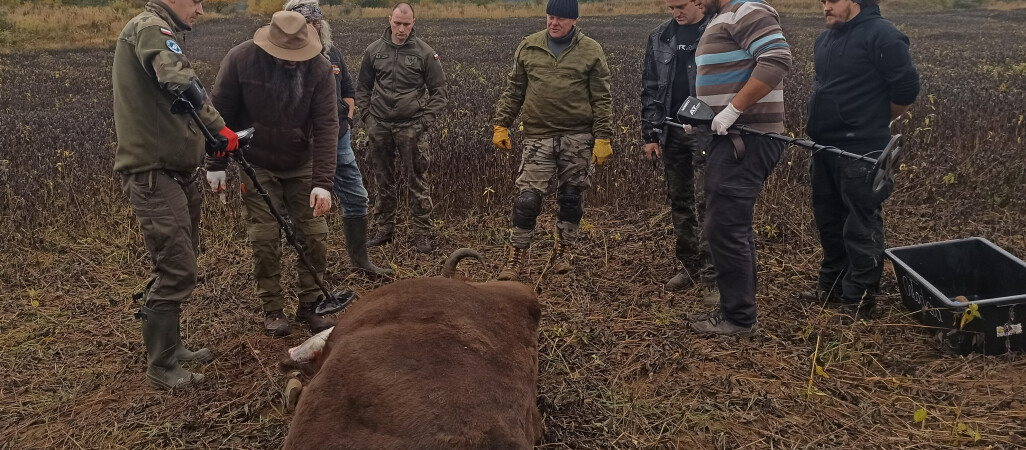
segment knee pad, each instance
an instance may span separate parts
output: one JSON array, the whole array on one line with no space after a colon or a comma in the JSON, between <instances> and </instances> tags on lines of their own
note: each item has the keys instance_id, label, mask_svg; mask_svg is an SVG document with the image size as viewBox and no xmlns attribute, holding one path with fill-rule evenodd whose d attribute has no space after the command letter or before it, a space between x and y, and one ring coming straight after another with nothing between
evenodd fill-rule
<instances>
[{"instance_id":1,"label":"knee pad","mask_svg":"<svg viewBox=\"0 0 1026 450\"><path fill-rule=\"evenodd\" d=\"M536 220L541 211L542 201L542 195L533 189L529 189L521 192L514 202L512 218L512 222L515 227L525 229L534 229L536 225Z\"/></svg>"},{"instance_id":2,"label":"knee pad","mask_svg":"<svg viewBox=\"0 0 1026 450\"><path fill-rule=\"evenodd\" d=\"M562 185L557 192L557 199L559 206L559 210L557 213L557 218L562 221L573 223L579 223L584 213L582 203L582 195L581 191L578 187L570 185Z\"/></svg>"}]
</instances>

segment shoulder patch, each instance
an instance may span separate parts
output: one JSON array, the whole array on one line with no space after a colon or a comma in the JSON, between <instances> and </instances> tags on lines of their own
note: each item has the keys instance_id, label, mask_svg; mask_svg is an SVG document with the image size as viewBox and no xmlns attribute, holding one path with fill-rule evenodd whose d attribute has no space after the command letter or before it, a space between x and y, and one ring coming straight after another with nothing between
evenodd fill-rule
<instances>
[{"instance_id":1,"label":"shoulder patch","mask_svg":"<svg viewBox=\"0 0 1026 450\"><path fill-rule=\"evenodd\" d=\"M340 68L337 64L332 64L333 72L334 75L338 75L341 73Z\"/></svg>"},{"instance_id":2,"label":"shoulder patch","mask_svg":"<svg viewBox=\"0 0 1026 450\"><path fill-rule=\"evenodd\" d=\"M167 48L173 52L178 54L182 54L182 51L178 44L173 40L172 39L168 39L167 41L166 39L166 44Z\"/></svg>"},{"instance_id":3,"label":"shoulder patch","mask_svg":"<svg viewBox=\"0 0 1026 450\"><path fill-rule=\"evenodd\" d=\"M160 27L160 32L165 35L174 37L174 33L170 30L166 28Z\"/></svg>"},{"instance_id":4,"label":"shoulder patch","mask_svg":"<svg viewBox=\"0 0 1026 450\"><path fill-rule=\"evenodd\" d=\"M439 59L439 56L436 52L433 56L434 59L437 60Z\"/></svg>"}]
</instances>

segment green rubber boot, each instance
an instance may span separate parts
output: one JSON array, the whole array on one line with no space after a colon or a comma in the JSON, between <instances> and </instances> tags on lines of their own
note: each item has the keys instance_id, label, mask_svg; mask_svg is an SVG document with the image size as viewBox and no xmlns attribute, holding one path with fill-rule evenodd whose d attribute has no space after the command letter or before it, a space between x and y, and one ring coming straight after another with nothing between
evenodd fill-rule
<instances>
[{"instance_id":1,"label":"green rubber boot","mask_svg":"<svg viewBox=\"0 0 1026 450\"><path fill-rule=\"evenodd\" d=\"M179 332L180 306L176 303L165 303L158 306L162 311L143 306L140 310L140 315L142 319L142 334L148 357L147 380L150 385L159 389L173 389L189 387L202 383L205 377L201 374L190 372L181 367L176 356L178 345L180 341Z\"/></svg>"}]
</instances>

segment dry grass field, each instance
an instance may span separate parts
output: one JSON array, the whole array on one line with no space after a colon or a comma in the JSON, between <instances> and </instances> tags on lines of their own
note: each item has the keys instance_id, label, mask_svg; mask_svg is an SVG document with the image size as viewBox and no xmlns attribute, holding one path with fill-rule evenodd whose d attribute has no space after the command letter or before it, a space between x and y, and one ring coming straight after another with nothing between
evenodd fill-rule
<instances>
[{"instance_id":1,"label":"dry grass field","mask_svg":"<svg viewBox=\"0 0 1026 450\"><path fill-rule=\"evenodd\" d=\"M885 272L881 318L848 326L828 325L832 311L798 303L795 294L813 285L819 257L809 204L808 155L799 148L789 149L766 186L756 212L760 268L760 333L753 339L707 338L688 332L684 317L700 308L698 291L671 295L661 285L675 270L662 169L641 158L638 122L641 62L645 37L665 16L582 17L580 27L605 47L613 73L616 154L600 170L586 200L585 233L577 272L563 277L543 273L550 246L554 203L547 203L529 265L543 302L539 404L547 426L543 448L982 448L1009 449L1026 447L1026 362L1022 354L957 356L949 352L901 306L893 274ZM0 330L0 449L75 448L277 448L282 444L290 419L280 395L284 380L275 362L309 335L304 330L279 340L263 337L237 192L224 204L207 194L202 228L201 283L184 313L186 341L211 347L219 358L199 368L210 381L198 390L169 394L145 388L145 358L131 296L148 277L148 260L136 222L111 168L114 145L110 75L112 47L87 49L32 51L0 54ZM908 137L896 192L884 207L890 247L980 235L1026 258L1026 159L1022 142L1026 129L1026 12L975 11L887 14L910 38L924 84L920 100L896 128ZM411 251L404 227L396 244L372 251L372 259L392 264L401 278L438 275L442 258L457 247L477 247L491 260L489 265L466 264L464 275L480 281L496 274L502 254L518 156L491 150L489 119L518 39L543 27L543 18L440 20L418 20L418 33L438 50L450 83L451 107L431 137L436 146L434 176L439 251L425 256ZM786 84L789 131L801 136L812 79L812 43L823 27L817 16L786 14L782 23L796 58ZM204 21L181 43L208 87L223 54L248 38L264 19L231 17ZM339 19L332 25L355 75L363 48L383 31L384 19ZM338 211L332 211L329 283L367 291L378 284L348 272ZM357 132L357 155L365 163L363 138Z\"/></svg>"}]
</instances>

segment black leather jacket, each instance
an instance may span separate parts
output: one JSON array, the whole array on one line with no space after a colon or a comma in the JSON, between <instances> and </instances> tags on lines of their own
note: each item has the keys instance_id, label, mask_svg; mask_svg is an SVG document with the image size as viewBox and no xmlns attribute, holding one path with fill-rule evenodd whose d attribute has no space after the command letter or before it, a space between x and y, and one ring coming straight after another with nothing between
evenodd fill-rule
<instances>
[{"instance_id":1,"label":"black leather jacket","mask_svg":"<svg viewBox=\"0 0 1026 450\"><path fill-rule=\"evenodd\" d=\"M675 20L672 19L658 27L650 34L646 47L641 95L642 109L642 134L646 143L658 143L665 146L666 134L660 124L665 116L672 117L676 111L676 105L671 105L673 95L672 90L676 67L677 42L674 28ZM688 46L689 63L687 76L690 80L690 95L695 95L695 83L697 68L694 59L698 44L697 40ZM701 23L699 36L704 33L708 20L704 17Z\"/></svg>"}]
</instances>

